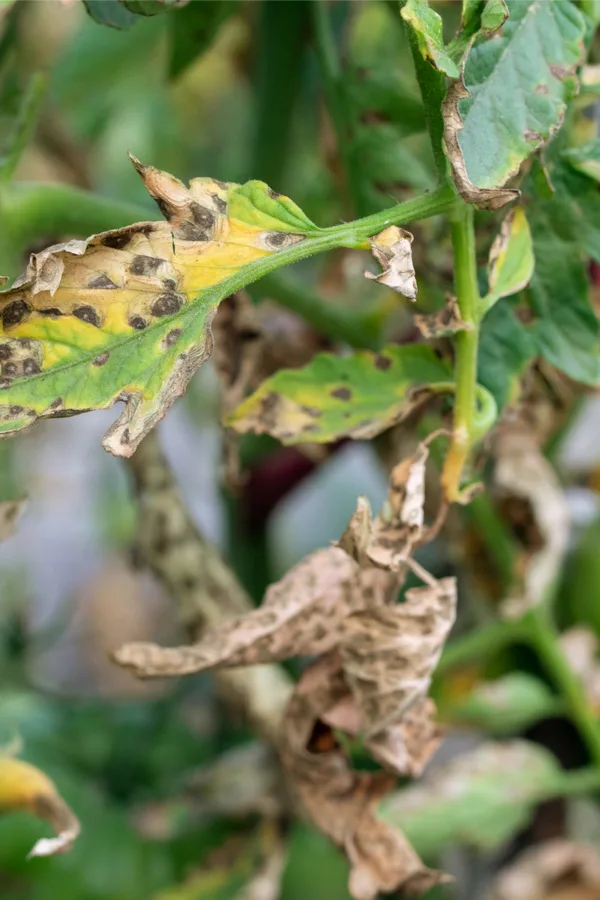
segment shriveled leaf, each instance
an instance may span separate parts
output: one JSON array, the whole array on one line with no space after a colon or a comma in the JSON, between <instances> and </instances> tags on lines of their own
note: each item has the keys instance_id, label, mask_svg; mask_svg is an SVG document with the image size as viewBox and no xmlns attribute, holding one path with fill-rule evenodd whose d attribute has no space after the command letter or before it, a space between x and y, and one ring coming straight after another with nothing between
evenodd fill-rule
<instances>
[{"instance_id":1,"label":"shriveled leaf","mask_svg":"<svg viewBox=\"0 0 600 900\"><path fill-rule=\"evenodd\" d=\"M509 618L519 618L530 608L544 601L558 574L567 548L570 526L569 508L556 472L540 450L537 437L530 428L518 422L505 423L496 435L493 448L496 464L494 472L494 485L497 496L508 518L514 517L519 534L523 535L517 568L518 583L511 596L503 604L502 613Z\"/></svg>"},{"instance_id":2,"label":"shriveled leaf","mask_svg":"<svg viewBox=\"0 0 600 900\"><path fill-rule=\"evenodd\" d=\"M585 23L577 8L568 0L554 0L550 2L506 0L510 15L501 32L489 40L477 42L468 55L462 76L450 86L443 108L445 149L451 164L454 180L462 196L468 202L494 209L517 197L517 191L503 188L509 178L517 172L522 162L554 133L562 121L567 101L574 92L576 85L574 73L584 54Z\"/></svg>"},{"instance_id":3,"label":"shriveled leaf","mask_svg":"<svg viewBox=\"0 0 600 900\"><path fill-rule=\"evenodd\" d=\"M9 501L0 501L0 542L5 540L14 533L18 520L23 511L26 501L22 500L11 500Z\"/></svg>"},{"instance_id":4,"label":"shriveled leaf","mask_svg":"<svg viewBox=\"0 0 600 900\"><path fill-rule=\"evenodd\" d=\"M5 812L25 811L50 822L56 833L56 838L43 838L37 841L28 856L47 856L68 851L80 832L80 825L75 815L61 797L52 781L41 771L27 762L9 757L0 757L0 811Z\"/></svg>"},{"instance_id":5,"label":"shriveled leaf","mask_svg":"<svg viewBox=\"0 0 600 900\"><path fill-rule=\"evenodd\" d=\"M450 77L457 78L459 74L458 67L444 47L443 34L443 22L441 16L429 7L427 0L409 0L401 9L402 18L410 25L415 35L420 52L433 66Z\"/></svg>"},{"instance_id":6,"label":"shriveled leaf","mask_svg":"<svg viewBox=\"0 0 600 900\"><path fill-rule=\"evenodd\" d=\"M599 641L597 635L590 629L583 626L575 626L564 632L560 638L560 647L570 666L584 689L589 705L594 711L596 715L600 715L600 672Z\"/></svg>"},{"instance_id":7,"label":"shriveled leaf","mask_svg":"<svg viewBox=\"0 0 600 900\"><path fill-rule=\"evenodd\" d=\"M449 295L445 306L431 314L415 314L414 323L423 336L427 339L450 336L470 327L463 321L456 297Z\"/></svg>"},{"instance_id":8,"label":"shriveled leaf","mask_svg":"<svg viewBox=\"0 0 600 900\"><path fill-rule=\"evenodd\" d=\"M377 818L375 814L375 804L389 792L394 781L385 775L354 771L331 733L322 723L327 712L344 698L347 688L335 657L328 656L305 671L289 703L282 729L282 758L291 788L312 823L344 850L350 864L349 890L354 900L375 900L379 893L401 890L406 897L416 897L446 878L439 873L426 868L400 831ZM322 739L315 741L313 736L320 733Z\"/></svg>"},{"instance_id":9,"label":"shriveled leaf","mask_svg":"<svg viewBox=\"0 0 600 900\"><path fill-rule=\"evenodd\" d=\"M449 714L453 722L467 724L481 729L494 736L506 736L520 732L541 719L558 713L561 708L560 702L543 682L534 676L524 672L514 671L494 681L485 682L475 687L464 701L451 707Z\"/></svg>"},{"instance_id":10,"label":"shriveled leaf","mask_svg":"<svg viewBox=\"0 0 600 900\"><path fill-rule=\"evenodd\" d=\"M518 206L510 210L503 222L499 233L491 247L488 266L489 276L489 292L482 300L482 312L487 312L500 298L512 295L526 287L532 276L534 268L534 260L532 238L528 222L522 207Z\"/></svg>"},{"instance_id":11,"label":"shriveled leaf","mask_svg":"<svg viewBox=\"0 0 600 900\"><path fill-rule=\"evenodd\" d=\"M552 755L539 745L520 740L505 743L486 743L425 775L421 782L389 796L378 807L378 815L386 822L402 830L421 854L434 856L449 845L464 844L488 851L499 846L527 823L537 804L542 800L562 792L563 775ZM510 791L501 773L511 773Z\"/></svg>"},{"instance_id":12,"label":"shriveled leaf","mask_svg":"<svg viewBox=\"0 0 600 900\"><path fill-rule=\"evenodd\" d=\"M593 139L579 146L563 151L563 156L573 168L597 182L600 182L600 139Z\"/></svg>"},{"instance_id":13,"label":"shriveled leaf","mask_svg":"<svg viewBox=\"0 0 600 900\"><path fill-rule=\"evenodd\" d=\"M373 437L400 421L422 401L427 392L418 390L436 382L447 382L451 377L451 369L426 346L387 346L380 353L358 352L345 357L319 353L307 366L294 371L282 370L268 380L227 419L226 423L239 432L269 433L285 444L308 442L327 443L345 436L361 439Z\"/></svg>"},{"instance_id":14,"label":"shriveled leaf","mask_svg":"<svg viewBox=\"0 0 600 900\"><path fill-rule=\"evenodd\" d=\"M194 179L188 188L171 175L133 161L145 185L169 221L142 223L49 248L32 256L26 273L7 291L0 293L0 437L27 428L41 418L60 416L111 406L116 400L125 400L125 410L104 437L104 448L117 455L130 456L147 433L185 389L191 377L210 354L212 346L210 326L220 300L255 277L253 263L305 239L315 228L290 199L274 194L261 181L231 186L208 179Z\"/></svg>"},{"instance_id":15,"label":"shriveled leaf","mask_svg":"<svg viewBox=\"0 0 600 900\"><path fill-rule=\"evenodd\" d=\"M600 856L596 848L572 843L566 840L556 839L528 849L496 876L486 900L593 900L600 895Z\"/></svg>"},{"instance_id":16,"label":"shriveled leaf","mask_svg":"<svg viewBox=\"0 0 600 900\"><path fill-rule=\"evenodd\" d=\"M384 271L378 275L366 271L365 276L370 279L389 287L411 300L416 299L417 287L412 257L411 245L413 241L412 234L396 226L391 226L374 237L370 241L372 253L381 265Z\"/></svg>"}]
</instances>

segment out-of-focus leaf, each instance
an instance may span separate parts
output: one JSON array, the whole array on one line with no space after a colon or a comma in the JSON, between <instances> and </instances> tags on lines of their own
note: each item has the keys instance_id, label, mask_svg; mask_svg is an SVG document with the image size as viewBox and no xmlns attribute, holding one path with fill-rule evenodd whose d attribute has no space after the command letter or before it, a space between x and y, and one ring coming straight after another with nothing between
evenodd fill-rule
<instances>
[{"instance_id":1,"label":"out-of-focus leaf","mask_svg":"<svg viewBox=\"0 0 600 900\"><path fill-rule=\"evenodd\" d=\"M10 127L3 121L3 133L0 146L0 180L9 180L14 173L23 151L29 143L35 129L46 88L46 78L39 72L31 77L26 89L19 92L10 105L14 108L14 116ZM4 113L6 108L2 105L3 119L5 119Z\"/></svg>"},{"instance_id":2,"label":"out-of-focus leaf","mask_svg":"<svg viewBox=\"0 0 600 900\"><path fill-rule=\"evenodd\" d=\"M478 42L468 54L463 75L451 85L443 107L445 148L450 161L455 182L464 200L494 209L515 198L517 191L502 188L524 160L552 135L562 121L567 102L576 90L575 71L584 54L585 21L576 6L568 0L555 0L551 3L506 0L510 15L501 32L489 40Z\"/></svg>"},{"instance_id":3,"label":"out-of-focus leaf","mask_svg":"<svg viewBox=\"0 0 600 900\"><path fill-rule=\"evenodd\" d=\"M560 702L542 681L528 673L515 671L495 681L485 682L474 688L465 700L450 709L450 716L452 721L471 725L481 729L494 736L506 736L517 733L543 718L557 713L561 708Z\"/></svg>"},{"instance_id":4,"label":"out-of-focus leaf","mask_svg":"<svg viewBox=\"0 0 600 900\"><path fill-rule=\"evenodd\" d=\"M233 0L192 0L185 7L169 17L170 35L170 50L169 73L172 78L177 78L183 71L209 48L219 29L226 19L236 11L237 3Z\"/></svg>"},{"instance_id":5,"label":"out-of-focus leaf","mask_svg":"<svg viewBox=\"0 0 600 900\"><path fill-rule=\"evenodd\" d=\"M391 795L379 805L378 814L384 821L401 829L421 854L434 856L446 847L457 844L464 844L488 851L499 846L527 823L536 805L542 800L562 792L563 775L552 755L539 745L519 740L506 743L486 743L443 766L432 770L421 782ZM501 774L510 772L510 790Z\"/></svg>"},{"instance_id":6,"label":"out-of-focus leaf","mask_svg":"<svg viewBox=\"0 0 600 900\"><path fill-rule=\"evenodd\" d=\"M130 11L118 0L83 0L86 10L92 19L98 23L104 25L120 30L129 28L135 24L139 17Z\"/></svg>"},{"instance_id":7,"label":"out-of-focus leaf","mask_svg":"<svg viewBox=\"0 0 600 900\"><path fill-rule=\"evenodd\" d=\"M409 0L401 9L402 17L410 26L416 38L419 49L423 57L430 62L436 68L451 78L456 78L460 75L458 67L444 47L443 34L443 22L441 16L429 7L427 0Z\"/></svg>"},{"instance_id":8,"label":"out-of-focus leaf","mask_svg":"<svg viewBox=\"0 0 600 900\"><path fill-rule=\"evenodd\" d=\"M596 139L587 142L579 146L563 151L563 156L572 167L595 181L600 182L600 139Z\"/></svg>"},{"instance_id":9,"label":"out-of-focus leaf","mask_svg":"<svg viewBox=\"0 0 600 900\"><path fill-rule=\"evenodd\" d=\"M522 853L518 858L496 876L486 900L593 900L600 895L600 856L596 848L576 844L565 840L555 839L530 848Z\"/></svg>"},{"instance_id":10,"label":"out-of-focus leaf","mask_svg":"<svg viewBox=\"0 0 600 900\"><path fill-rule=\"evenodd\" d=\"M589 704L596 715L600 715L600 661L598 653L600 642L597 635L589 628L581 626L575 626L562 633L560 639L560 647L571 668L580 682L585 693Z\"/></svg>"},{"instance_id":11,"label":"out-of-focus leaf","mask_svg":"<svg viewBox=\"0 0 600 900\"><path fill-rule=\"evenodd\" d=\"M220 300L241 286L236 281L257 278L254 263L306 239L318 230L289 198L274 194L261 182L230 186L210 179L194 179L188 189L175 177L133 160L145 184L169 222L147 222L59 245L32 256L27 270L8 291L0 292L0 435L8 435L33 425L40 418L62 416L110 406L118 400L126 400L125 410L104 438L104 447L116 455L130 456L142 439L181 393L212 350L210 326Z\"/></svg>"},{"instance_id":12,"label":"out-of-focus leaf","mask_svg":"<svg viewBox=\"0 0 600 900\"><path fill-rule=\"evenodd\" d=\"M373 437L408 415L425 396L419 389L434 383L447 382L451 379L451 370L428 346L387 346L378 354L360 352L344 357L320 353L306 366L297 370L282 370L269 379L228 418L226 423L239 432L269 433L285 444L310 442L327 443L347 435L358 439Z\"/></svg>"},{"instance_id":13,"label":"out-of-focus leaf","mask_svg":"<svg viewBox=\"0 0 600 900\"><path fill-rule=\"evenodd\" d=\"M55 830L57 837L39 839L30 852L29 856L45 856L69 850L81 830L77 818L61 797L52 781L41 771L27 762L7 757L0 757L0 810L7 812L26 811L49 821Z\"/></svg>"},{"instance_id":14,"label":"out-of-focus leaf","mask_svg":"<svg viewBox=\"0 0 600 900\"><path fill-rule=\"evenodd\" d=\"M15 530L17 522L23 510L26 501L20 500L10 501L0 501L0 542L5 540L13 534Z\"/></svg>"},{"instance_id":15,"label":"out-of-focus leaf","mask_svg":"<svg viewBox=\"0 0 600 900\"><path fill-rule=\"evenodd\" d=\"M490 251L488 267L489 292L481 301L482 312L489 310L500 298L512 295L523 289L530 281L534 268L534 259L531 233L523 208L518 206L510 210L503 221L500 232L494 241Z\"/></svg>"}]
</instances>

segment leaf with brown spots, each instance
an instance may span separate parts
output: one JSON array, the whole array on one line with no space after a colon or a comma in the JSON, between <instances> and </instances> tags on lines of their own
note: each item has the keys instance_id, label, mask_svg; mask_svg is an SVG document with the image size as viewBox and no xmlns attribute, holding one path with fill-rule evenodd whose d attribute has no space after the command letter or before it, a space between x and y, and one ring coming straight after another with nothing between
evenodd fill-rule
<instances>
[{"instance_id":1,"label":"leaf with brown spots","mask_svg":"<svg viewBox=\"0 0 600 900\"><path fill-rule=\"evenodd\" d=\"M452 379L451 370L445 362L439 359L431 348L424 345L386 346L378 355L365 351L342 357L327 353L317 354L308 365L296 370L283 369L266 381L226 419L226 423L239 432L268 433L287 445L306 442L327 443L346 436L358 439L366 439L376 436L411 413L428 395L427 389L431 384L447 383Z\"/></svg>"},{"instance_id":2,"label":"leaf with brown spots","mask_svg":"<svg viewBox=\"0 0 600 900\"><path fill-rule=\"evenodd\" d=\"M383 268L383 272L377 275L366 270L365 276L370 279L389 287L411 300L416 300L417 286L412 257L411 246L413 239L413 235L397 226L391 226L372 238L370 242L372 253Z\"/></svg>"},{"instance_id":3,"label":"leaf with brown spots","mask_svg":"<svg viewBox=\"0 0 600 900\"><path fill-rule=\"evenodd\" d=\"M56 832L56 838L43 838L37 841L28 856L46 856L67 851L72 845L81 830L77 818L61 797L52 781L42 772L32 765L24 761L5 756L0 758L0 811L5 812L25 811L50 822Z\"/></svg>"},{"instance_id":4,"label":"leaf with brown spots","mask_svg":"<svg viewBox=\"0 0 600 900\"><path fill-rule=\"evenodd\" d=\"M245 185L225 184L206 178L193 179L188 188L173 176L132 160L167 221L142 223L52 247L32 255L26 272L7 290L0 293L0 438L28 427L41 418L61 416L109 406L121 399L126 408L104 438L104 447L116 455L130 456L146 433L160 419L212 351L211 323L221 299L263 274L269 259L320 233L295 204L256 180Z\"/></svg>"}]
</instances>

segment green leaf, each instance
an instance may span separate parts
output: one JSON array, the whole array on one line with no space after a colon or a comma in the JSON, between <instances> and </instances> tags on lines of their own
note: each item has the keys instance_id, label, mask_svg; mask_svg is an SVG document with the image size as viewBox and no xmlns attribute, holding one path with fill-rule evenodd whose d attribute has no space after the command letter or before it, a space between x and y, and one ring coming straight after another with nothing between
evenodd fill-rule
<instances>
[{"instance_id":1,"label":"green leaf","mask_svg":"<svg viewBox=\"0 0 600 900\"><path fill-rule=\"evenodd\" d=\"M575 170L600 183L600 139L594 139L583 144L563 151L563 157Z\"/></svg>"},{"instance_id":2,"label":"green leaf","mask_svg":"<svg viewBox=\"0 0 600 900\"><path fill-rule=\"evenodd\" d=\"M204 0L200 3L195 0L169 17L170 35L170 51L169 72L170 78L176 78L209 48L224 21L236 10L237 4L231 0Z\"/></svg>"},{"instance_id":3,"label":"green leaf","mask_svg":"<svg viewBox=\"0 0 600 900\"><path fill-rule=\"evenodd\" d=\"M523 289L530 281L534 267L533 245L530 229L522 207L514 207L505 217L500 231L491 248L489 260L488 274L489 292L481 301L482 314L488 311L500 298L512 295Z\"/></svg>"},{"instance_id":4,"label":"green leaf","mask_svg":"<svg viewBox=\"0 0 600 900\"><path fill-rule=\"evenodd\" d=\"M523 323L516 317L511 300L505 299L497 303L483 321L480 333L478 361L478 381L492 393L500 410L511 400L518 387L518 381L524 369L537 354L537 345L534 337Z\"/></svg>"},{"instance_id":5,"label":"green leaf","mask_svg":"<svg viewBox=\"0 0 600 900\"><path fill-rule=\"evenodd\" d=\"M11 104L14 108L14 115L10 124L3 122L2 137L0 144L0 180L8 180L12 177L24 150L30 142L37 124L41 107L46 91L46 77L41 73L36 73L30 79L26 89L21 92L15 85L16 94ZM2 102L3 118L7 107Z\"/></svg>"},{"instance_id":6,"label":"green leaf","mask_svg":"<svg viewBox=\"0 0 600 900\"><path fill-rule=\"evenodd\" d=\"M505 0L463 0L463 7L461 19L461 30L454 40L448 46L448 52L455 61L461 60L473 41L480 33L491 34L498 30L505 22L509 14Z\"/></svg>"},{"instance_id":7,"label":"green leaf","mask_svg":"<svg viewBox=\"0 0 600 900\"><path fill-rule=\"evenodd\" d=\"M561 703L541 680L527 673L515 671L508 674L498 680L484 683L476 687L463 702L450 709L452 721L478 727L494 736L506 736L523 730L544 717L557 714L561 709Z\"/></svg>"},{"instance_id":8,"label":"green leaf","mask_svg":"<svg viewBox=\"0 0 600 900\"><path fill-rule=\"evenodd\" d=\"M418 784L396 793L379 804L378 814L383 820L401 829L420 855L433 857L449 845L463 844L488 851L496 848L526 825L536 806L541 800L560 794L565 778L551 753L540 746L524 741L516 740L508 743L487 743L439 768L435 769ZM510 790L503 774L510 773Z\"/></svg>"},{"instance_id":9,"label":"green leaf","mask_svg":"<svg viewBox=\"0 0 600 900\"><path fill-rule=\"evenodd\" d=\"M235 410L225 423L240 432L269 433L285 444L308 442L327 443L348 435L357 439L373 437L403 418L423 399L417 389L433 384L446 383L451 379L451 368L439 359L430 347L423 345L392 346L385 347L379 354L359 352L343 357L327 353L319 354L305 367L294 370L281 370L262 384L260 388Z\"/></svg>"},{"instance_id":10,"label":"green leaf","mask_svg":"<svg viewBox=\"0 0 600 900\"><path fill-rule=\"evenodd\" d=\"M194 178L189 188L169 174L133 160L142 180L168 221L141 223L54 247L33 256L27 271L10 290L0 293L0 437L27 428L40 418L71 415L126 400L126 408L105 438L104 447L117 455L129 456L146 434L185 390L191 377L212 351L210 325L220 300L287 261L311 255L305 241L323 234L289 198L274 193L261 181L238 185Z\"/></svg>"},{"instance_id":11,"label":"green leaf","mask_svg":"<svg viewBox=\"0 0 600 900\"><path fill-rule=\"evenodd\" d=\"M95 21L100 24L120 30L127 29L133 26L138 20L138 16L130 11L117 0L83 0L88 15Z\"/></svg>"},{"instance_id":12,"label":"green leaf","mask_svg":"<svg viewBox=\"0 0 600 900\"><path fill-rule=\"evenodd\" d=\"M492 39L478 41L468 55L463 76L450 87L444 106L446 152L451 162L454 179L461 194L469 202L496 208L513 199L516 192L500 188L517 172L522 162L554 133L562 121L568 101L576 89L574 73L584 54L585 21L571 0L508 0L509 18L502 30Z\"/></svg>"},{"instance_id":13,"label":"green leaf","mask_svg":"<svg viewBox=\"0 0 600 900\"><path fill-rule=\"evenodd\" d=\"M402 18L410 25L415 35L421 55L436 68L450 77L455 78L459 77L459 69L445 48L443 40L443 21L440 15L429 7L427 0L409 0L401 9Z\"/></svg>"}]
</instances>

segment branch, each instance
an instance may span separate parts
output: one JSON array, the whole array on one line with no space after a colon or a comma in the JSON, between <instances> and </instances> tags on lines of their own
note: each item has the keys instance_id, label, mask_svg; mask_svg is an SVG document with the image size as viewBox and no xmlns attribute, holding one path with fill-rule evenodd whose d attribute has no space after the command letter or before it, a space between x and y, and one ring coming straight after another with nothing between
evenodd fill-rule
<instances>
[{"instance_id":1,"label":"branch","mask_svg":"<svg viewBox=\"0 0 600 900\"><path fill-rule=\"evenodd\" d=\"M176 602L191 642L196 642L203 630L245 613L253 608L248 596L215 547L204 539L190 517L155 433L151 432L144 440L136 452L127 462L132 475L139 512L137 547L141 561L151 570ZM229 702L242 710L254 728L272 744L277 744L280 721L292 689L292 683L283 669L274 664L216 672L215 678L220 689Z\"/></svg>"}]
</instances>

